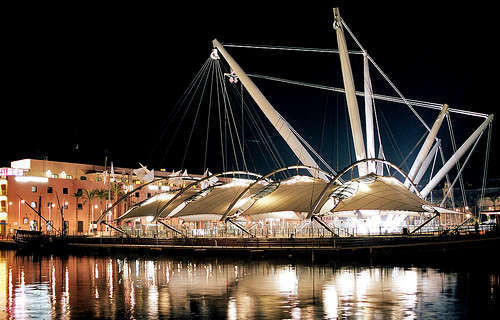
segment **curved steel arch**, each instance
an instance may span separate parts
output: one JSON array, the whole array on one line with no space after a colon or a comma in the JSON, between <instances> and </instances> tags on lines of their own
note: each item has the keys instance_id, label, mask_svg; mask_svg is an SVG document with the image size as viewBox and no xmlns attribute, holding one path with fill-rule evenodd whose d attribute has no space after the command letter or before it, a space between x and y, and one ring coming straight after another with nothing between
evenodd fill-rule
<instances>
[{"instance_id":1,"label":"curved steel arch","mask_svg":"<svg viewBox=\"0 0 500 320\"><path fill-rule=\"evenodd\" d=\"M186 191L192 187L203 181L207 180L211 178L220 176L224 175L235 174L249 175L254 176L259 178L262 176L260 175L255 173L243 171L227 171L229 172L224 172L211 175L196 181L179 190L179 192L157 211L156 215L154 217L153 221L156 221L167 207L176 199Z\"/></svg>"},{"instance_id":2,"label":"curved steel arch","mask_svg":"<svg viewBox=\"0 0 500 320\"><path fill-rule=\"evenodd\" d=\"M370 158L368 159L363 159L355 162L350 165L337 174L334 179L329 182L318 197L313 206L307 217L309 219L318 212L315 212L319 204L325 195L327 190L342 176L350 170L359 164L365 162L372 161L382 163L388 165L394 169L410 182L410 186L408 189L412 187L417 195L421 198L423 198L411 179L407 175L404 171L394 164L386 160L375 158Z\"/></svg>"},{"instance_id":3,"label":"curved steel arch","mask_svg":"<svg viewBox=\"0 0 500 320\"><path fill-rule=\"evenodd\" d=\"M161 178L155 179L149 182L142 185L131 191L130 191L124 195L119 199L110 207L104 211L103 212L96 221L96 223L100 223L104 216L111 210L124 200L128 198L130 195L147 186L155 182L172 179L177 177L164 177L166 178Z\"/></svg>"},{"instance_id":4,"label":"curved steel arch","mask_svg":"<svg viewBox=\"0 0 500 320\"><path fill-rule=\"evenodd\" d=\"M283 171L295 169L299 169L316 170L324 174L331 179L334 178L331 174L319 168L305 165L296 165L290 166L280 168L273 171L259 178L251 184L236 197L231 204L230 204L221 218L220 221L225 221L230 211L234 206L248 191L248 190L259 182L266 179L271 176L275 174Z\"/></svg>"}]
</instances>

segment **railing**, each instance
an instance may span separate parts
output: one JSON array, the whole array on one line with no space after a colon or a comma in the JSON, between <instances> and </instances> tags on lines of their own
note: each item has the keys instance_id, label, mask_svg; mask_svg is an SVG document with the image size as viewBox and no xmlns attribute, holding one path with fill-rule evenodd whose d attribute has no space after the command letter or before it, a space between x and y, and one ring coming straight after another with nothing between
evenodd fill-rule
<instances>
[{"instance_id":1,"label":"railing","mask_svg":"<svg viewBox=\"0 0 500 320\"><path fill-rule=\"evenodd\" d=\"M258 229L250 231L259 239L303 239L334 238L338 239L355 237L360 238L405 236L409 237L414 236L437 236L447 234L461 234L482 233L494 231L498 228L496 224L480 224L477 228L473 225L464 225L457 229L456 226L425 226L413 234L405 234L402 227L400 232L386 232L380 233L360 234L356 232L355 228L347 229L343 229L332 226L333 229L339 237L333 237L331 233L323 228L302 229L299 233L296 228L289 228L285 230ZM124 235L112 230L106 231L100 231L91 236L104 237L119 237L165 239L185 238L200 239L226 239L230 238L239 239L249 238L249 235L236 228L228 227L224 228L202 229L184 229L177 226L173 226L178 230L182 232L182 236L173 231L160 228L141 229L123 228L127 235Z\"/></svg>"}]
</instances>

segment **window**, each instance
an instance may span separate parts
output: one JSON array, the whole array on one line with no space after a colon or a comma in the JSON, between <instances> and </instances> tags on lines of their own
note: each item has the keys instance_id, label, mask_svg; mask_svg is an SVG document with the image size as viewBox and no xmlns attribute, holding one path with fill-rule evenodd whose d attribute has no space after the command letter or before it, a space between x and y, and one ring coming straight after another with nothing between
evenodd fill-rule
<instances>
[{"instance_id":1,"label":"window","mask_svg":"<svg viewBox=\"0 0 500 320\"><path fill-rule=\"evenodd\" d=\"M148 199L151 198L151 193L147 193L147 197Z\"/></svg>"},{"instance_id":2,"label":"window","mask_svg":"<svg viewBox=\"0 0 500 320\"><path fill-rule=\"evenodd\" d=\"M66 178L69 179L73 179L72 175L67 175Z\"/></svg>"},{"instance_id":3,"label":"window","mask_svg":"<svg viewBox=\"0 0 500 320\"><path fill-rule=\"evenodd\" d=\"M57 174L52 174L52 178L59 178L59 175Z\"/></svg>"},{"instance_id":4,"label":"window","mask_svg":"<svg viewBox=\"0 0 500 320\"><path fill-rule=\"evenodd\" d=\"M135 197L137 198L141 197L140 196L139 192L135 192Z\"/></svg>"},{"instance_id":5,"label":"window","mask_svg":"<svg viewBox=\"0 0 500 320\"><path fill-rule=\"evenodd\" d=\"M33 201L32 203L31 201L31 207L35 209L37 208L37 203Z\"/></svg>"},{"instance_id":6,"label":"window","mask_svg":"<svg viewBox=\"0 0 500 320\"><path fill-rule=\"evenodd\" d=\"M37 186L32 186L32 192L37 192Z\"/></svg>"},{"instance_id":7,"label":"window","mask_svg":"<svg viewBox=\"0 0 500 320\"><path fill-rule=\"evenodd\" d=\"M48 193L53 193L53 188L52 187L48 187L47 192Z\"/></svg>"},{"instance_id":8,"label":"window","mask_svg":"<svg viewBox=\"0 0 500 320\"><path fill-rule=\"evenodd\" d=\"M83 221L78 221L77 228L77 232L81 233L82 231L83 233Z\"/></svg>"},{"instance_id":9,"label":"window","mask_svg":"<svg viewBox=\"0 0 500 320\"><path fill-rule=\"evenodd\" d=\"M63 188L63 194L68 194L68 188Z\"/></svg>"},{"instance_id":10,"label":"window","mask_svg":"<svg viewBox=\"0 0 500 320\"><path fill-rule=\"evenodd\" d=\"M83 208L83 204L82 203L78 203L77 206L77 210L82 210Z\"/></svg>"},{"instance_id":11,"label":"window","mask_svg":"<svg viewBox=\"0 0 500 320\"><path fill-rule=\"evenodd\" d=\"M87 180L87 177L85 176L80 176L80 180Z\"/></svg>"},{"instance_id":12,"label":"window","mask_svg":"<svg viewBox=\"0 0 500 320\"><path fill-rule=\"evenodd\" d=\"M23 220L23 224L28 224L29 222L29 221L28 217L24 217Z\"/></svg>"}]
</instances>

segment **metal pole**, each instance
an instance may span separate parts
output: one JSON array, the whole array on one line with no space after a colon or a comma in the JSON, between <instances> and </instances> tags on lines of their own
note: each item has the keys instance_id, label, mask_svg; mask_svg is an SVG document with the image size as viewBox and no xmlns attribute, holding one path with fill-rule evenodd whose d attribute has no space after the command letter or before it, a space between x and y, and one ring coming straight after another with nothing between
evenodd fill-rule
<instances>
[{"instance_id":1,"label":"metal pole","mask_svg":"<svg viewBox=\"0 0 500 320\"><path fill-rule=\"evenodd\" d=\"M411 234L417 232L419 230L427 224L437 217L441 216L440 215L440 213L436 211L436 214L423 223L414 230L411 232L409 233Z\"/></svg>"},{"instance_id":2,"label":"metal pole","mask_svg":"<svg viewBox=\"0 0 500 320\"><path fill-rule=\"evenodd\" d=\"M372 106L373 99L372 95L373 91L370 77L369 68L366 52L365 51L363 59L364 65L364 90L365 94L364 98L365 108L365 118L367 151L366 158L376 158L375 149L374 131L373 118L373 104ZM376 173L376 167L375 162L371 161L367 163L369 173Z\"/></svg>"},{"instance_id":3,"label":"metal pole","mask_svg":"<svg viewBox=\"0 0 500 320\"><path fill-rule=\"evenodd\" d=\"M230 219L227 219L224 221L229 222L247 234L251 237L255 237L255 235L254 235L238 224Z\"/></svg>"},{"instance_id":4,"label":"metal pole","mask_svg":"<svg viewBox=\"0 0 500 320\"><path fill-rule=\"evenodd\" d=\"M439 130L448 110L448 106L446 103L443 107L426 138L409 172L408 176L413 182L417 173L422 165L428 154ZM409 185L409 180L405 181L405 185Z\"/></svg>"},{"instance_id":5,"label":"metal pole","mask_svg":"<svg viewBox=\"0 0 500 320\"><path fill-rule=\"evenodd\" d=\"M226 50L218 40L214 39L213 42L213 46L218 49L233 71L237 76L250 95L265 115L289 146L300 161L305 165L313 167L319 167L319 166L295 135L291 129L291 127L288 123L276 110L240 66ZM330 181L322 172L314 172L314 170L309 170L314 177L319 177L326 181Z\"/></svg>"},{"instance_id":6,"label":"metal pole","mask_svg":"<svg viewBox=\"0 0 500 320\"><path fill-rule=\"evenodd\" d=\"M358 106L355 90L353 76L346 43L342 26L342 23L338 7L333 9L334 19L334 27L336 31L338 45L344 86L345 88L347 104L351 128L352 134L356 157L356 160L362 160L366 158L366 153ZM367 174L367 167L366 163L361 163L358 167L358 172L359 176L363 176Z\"/></svg>"},{"instance_id":7,"label":"metal pole","mask_svg":"<svg viewBox=\"0 0 500 320\"><path fill-rule=\"evenodd\" d=\"M444 177L455 165L456 163L474 143L478 137L486 128L492 121L494 116L491 114L462 145L443 166L436 174L426 186L422 189L421 194L424 199L436 186Z\"/></svg>"},{"instance_id":8,"label":"metal pole","mask_svg":"<svg viewBox=\"0 0 500 320\"><path fill-rule=\"evenodd\" d=\"M316 221L327 230L334 236L338 237L339 235L334 232L324 221L315 215L314 214L311 218L315 220Z\"/></svg>"}]
</instances>

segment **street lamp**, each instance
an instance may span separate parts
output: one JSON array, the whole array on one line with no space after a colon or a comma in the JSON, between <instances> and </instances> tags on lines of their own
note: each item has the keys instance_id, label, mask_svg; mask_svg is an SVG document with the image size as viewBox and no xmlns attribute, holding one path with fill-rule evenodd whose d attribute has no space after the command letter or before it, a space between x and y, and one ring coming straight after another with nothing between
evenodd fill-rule
<instances>
[{"instance_id":1,"label":"street lamp","mask_svg":"<svg viewBox=\"0 0 500 320\"><path fill-rule=\"evenodd\" d=\"M24 202L24 199L21 199L19 202L18 209L19 213L18 220L18 225L20 229L21 227L20 219L21 215L21 204L24 204L25 200Z\"/></svg>"},{"instance_id":2,"label":"street lamp","mask_svg":"<svg viewBox=\"0 0 500 320\"><path fill-rule=\"evenodd\" d=\"M92 215L91 228L93 234L94 232L94 209L98 209L98 205L94 205L92 208Z\"/></svg>"}]
</instances>

